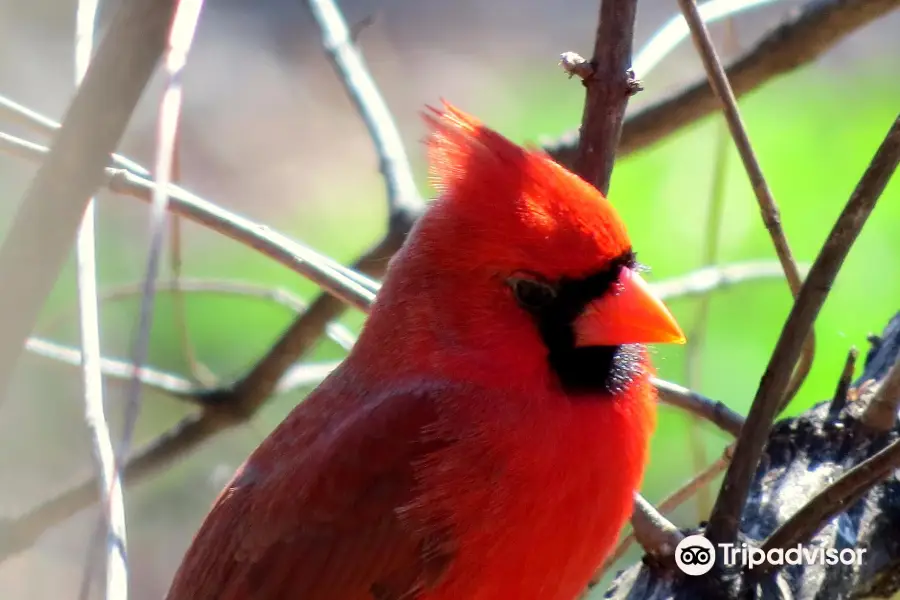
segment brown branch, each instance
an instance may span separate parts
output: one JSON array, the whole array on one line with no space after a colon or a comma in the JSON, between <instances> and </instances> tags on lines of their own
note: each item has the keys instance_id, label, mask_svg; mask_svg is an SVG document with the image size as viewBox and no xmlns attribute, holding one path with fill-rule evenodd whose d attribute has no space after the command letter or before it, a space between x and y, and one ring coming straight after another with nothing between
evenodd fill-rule
<instances>
[{"instance_id":1,"label":"brown branch","mask_svg":"<svg viewBox=\"0 0 900 600\"><path fill-rule=\"evenodd\" d=\"M654 561L660 564L670 561L673 557L675 548L684 536L680 532L677 527L673 524L640 494L635 494L634 511L631 520L634 537Z\"/></svg>"},{"instance_id":2,"label":"brown branch","mask_svg":"<svg viewBox=\"0 0 900 600\"><path fill-rule=\"evenodd\" d=\"M728 67L727 72L736 96L740 97L773 79L814 61L850 34L900 6L900 0L820 0L807 3L768 33L750 50ZM705 78L682 91L637 113L625 120L618 151L620 157L649 146L678 130L718 110L719 105ZM560 163L569 166L574 164L578 151L578 131L573 131L552 142L544 143L544 148Z\"/></svg>"},{"instance_id":3,"label":"brown branch","mask_svg":"<svg viewBox=\"0 0 900 600\"><path fill-rule=\"evenodd\" d=\"M900 358L892 367L873 395L860 420L865 427L874 432L881 433L888 432L894 428L897 422L898 407L900 407Z\"/></svg>"},{"instance_id":4,"label":"brown branch","mask_svg":"<svg viewBox=\"0 0 900 600\"><path fill-rule=\"evenodd\" d=\"M740 525L740 519L754 473L766 442L766 436L789 383L791 369L845 259L900 160L900 116L898 116L837 220L816 259L783 328L765 372L736 446L734 459L727 472L705 533L713 544L735 542Z\"/></svg>"},{"instance_id":5,"label":"brown branch","mask_svg":"<svg viewBox=\"0 0 900 600\"><path fill-rule=\"evenodd\" d=\"M651 564L637 562L618 573L603 597L615 600L658 600L673 599L795 598L799 600L850 598L893 598L900 587L900 549L895 535L900 523L900 481L889 475L860 500L850 497L838 518L831 518L803 546L819 548L854 546L866 552L861 562L802 561L760 579L758 569L714 569L702 577L682 577L673 569L657 569ZM814 406L800 415L779 420L766 435L765 454L754 473L751 491L741 515L743 532L740 542L767 538L782 524L794 517L804 505L850 470L883 450L900 437L899 429L875 438L860 438L857 429L860 413L857 399L835 419L829 415L830 399ZM896 313L883 330L883 343L875 343L865 358L863 372L855 384L859 390L866 381L882 381L900 354L900 313ZM702 533L703 522L697 527L690 527L690 533Z\"/></svg>"},{"instance_id":6,"label":"brown branch","mask_svg":"<svg viewBox=\"0 0 900 600\"><path fill-rule=\"evenodd\" d=\"M605 195L608 191L628 99L637 91L631 67L633 38L637 0L601 0L599 21L595 41L590 77L583 79L587 92L581 127L582 134L572 170L601 191Z\"/></svg>"},{"instance_id":7,"label":"brown branch","mask_svg":"<svg viewBox=\"0 0 900 600\"><path fill-rule=\"evenodd\" d=\"M801 276L781 224L778 206L770 190L754 152L738 109L736 97L694 0L677 0L690 30L692 39L701 58L711 86L721 106L730 133L749 178L760 208L764 224L772 241L788 282L790 290L795 299L800 290ZM805 342L799 364L795 368L794 375L785 397L784 405L801 386L812 365L815 348L813 335L812 331Z\"/></svg>"},{"instance_id":8,"label":"brown branch","mask_svg":"<svg viewBox=\"0 0 900 600\"><path fill-rule=\"evenodd\" d=\"M4 396L10 378L40 311L71 249L85 209L90 199L103 182L104 169L117 145L165 47L166 36L176 4L175 0L128 0L116 13L67 112L53 145L25 194L0 248L0 281L4 282L4 293L0 299L0 312L17 317L7 322L0 343L0 399ZM53 235L47 235L47 222L54 223Z\"/></svg>"},{"instance_id":9,"label":"brown branch","mask_svg":"<svg viewBox=\"0 0 900 600\"><path fill-rule=\"evenodd\" d=\"M829 407L829 413L832 418L836 418L846 405L858 355L858 351L854 345L848 352L842 372L840 376L836 390Z\"/></svg>"},{"instance_id":10,"label":"brown branch","mask_svg":"<svg viewBox=\"0 0 900 600\"><path fill-rule=\"evenodd\" d=\"M868 493L873 487L895 471L900 465L900 440L896 440L885 448L848 471L811 499L796 513L776 529L763 543L762 550L766 552L776 548L786 549L806 542L833 518L845 511ZM758 574L763 575L771 571L774 565L766 562L758 567Z\"/></svg>"},{"instance_id":11,"label":"brown branch","mask_svg":"<svg viewBox=\"0 0 900 600\"><path fill-rule=\"evenodd\" d=\"M681 409L696 417L701 418L714 424L721 430L735 437L739 436L744 422L744 418L724 404L705 397L685 387L654 377L652 380L659 394L659 400L664 403Z\"/></svg>"}]
</instances>

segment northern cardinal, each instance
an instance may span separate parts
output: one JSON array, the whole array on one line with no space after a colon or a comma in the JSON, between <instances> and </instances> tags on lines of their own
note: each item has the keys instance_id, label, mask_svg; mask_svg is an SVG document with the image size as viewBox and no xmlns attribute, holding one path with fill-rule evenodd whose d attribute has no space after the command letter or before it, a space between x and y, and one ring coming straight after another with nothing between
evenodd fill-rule
<instances>
[{"instance_id":1,"label":"northern cardinal","mask_svg":"<svg viewBox=\"0 0 900 600\"><path fill-rule=\"evenodd\" d=\"M167 600L571 600L577 597L608 553L627 519L648 458L648 441L655 424L655 393L649 381L651 369L643 343L683 343L684 336L670 313L640 277L626 229L610 203L597 190L538 151L523 149L452 106L425 114L431 129L429 143L430 175L441 195L432 202L391 264L359 338L346 360L261 443L219 496L184 557Z\"/></svg>"}]
</instances>

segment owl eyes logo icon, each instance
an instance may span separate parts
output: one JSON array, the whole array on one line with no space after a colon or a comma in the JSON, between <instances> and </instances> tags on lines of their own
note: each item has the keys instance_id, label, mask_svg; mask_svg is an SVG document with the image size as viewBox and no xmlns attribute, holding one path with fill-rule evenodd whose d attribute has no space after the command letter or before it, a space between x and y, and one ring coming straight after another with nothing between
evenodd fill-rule
<instances>
[{"instance_id":1,"label":"owl eyes logo icon","mask_svg":"<svg viewBox=\"0 0 900 600\"><path fill-rule=\"evenodd\" d=\"M708 539L701 535L690 535L681 540L675 551L675 558L676 564L681 571L687 575L696 576L702 575L710 571L715 561L715 550L713 545Z\"/></svg>"}]
</instances>

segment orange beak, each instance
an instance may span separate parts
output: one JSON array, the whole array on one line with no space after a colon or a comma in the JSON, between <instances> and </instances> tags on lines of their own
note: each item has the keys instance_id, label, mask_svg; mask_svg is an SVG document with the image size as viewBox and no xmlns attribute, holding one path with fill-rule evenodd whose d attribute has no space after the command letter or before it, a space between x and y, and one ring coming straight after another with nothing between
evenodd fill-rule
<instances>
[{"instance_id":1,"label":"orange beak","mask_svg":"<svg viewBox=\"0 0 900 600\"><path fill-rule=\"evenodd\" d=\"M618 281L609 294L588 304L575 322L576 346L613 346L638 343L685 343L686 338L673 316L660 299L654 295L647 282L631 269L623 266Z\"/></svg>"}]
</instances>

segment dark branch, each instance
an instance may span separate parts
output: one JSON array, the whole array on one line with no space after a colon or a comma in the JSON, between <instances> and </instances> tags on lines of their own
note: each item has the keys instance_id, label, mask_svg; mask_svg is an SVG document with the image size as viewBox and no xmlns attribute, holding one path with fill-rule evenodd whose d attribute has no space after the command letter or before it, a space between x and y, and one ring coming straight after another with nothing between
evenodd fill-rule
<instances>
[{"instance_id":1,"label":"dark branch","mask_svg":"<svg viewBox=\"0 0 900 600\"><path fill-rule=\"evenodd\" d=\"M773 79L796 69L815 60L850 34L900 6L900 0L819 0L807 3L772 30L752 49L728 67L727 72L736 96L740 97ZM718 110L718 104L710 86L705 79L674 95L637 113L625 120L618 149L619 157L649 146L678 130ZM544 148L560 163L569 166L573 165L578 152L578 131L573 131L552 142L544 144Z\"/></svg>"},{"instance_id":2,"label":"dark branch","mask_svg":"<svg viewBox=\"0 0 900 600\"><path fill-rule=\"evenodd\" d=\"M634 78L631 70L633 37L637 0L602 0L593 56L590 63L593 68L590 76L584 79L586 97L581 129L583 133L573 167L574 172L606 194L608 190L621 132L624 115L629 97L634 93Z\"/></svg>"},{"instance_id":3,"label":"dark branch","mask_svg":"<svg viewBox=\"0 0 900 600\"><path fill-rule=\"evenodd\" d=\"M843 370L839 379L838 384L830 405L829 412L833 417L837 417L846 405L851 383L855 369L858 353L857 347L851 347L848 353Z\"/></svg>"},{"instance_id":4,"label":"dark branch","mask_svg":"<svg viewBox=\"0 0 900 600\"><path fill-rule=\"evenodd\" d=\"M792 367L796 362L805 339L829 292L840 268L900 160L900 116L894 122L866 171L840 215L811 268L785 324L765 372L736 446L734 458L727 472L707 528L707 535L714 544L735 542L739 530L740 521L752 479L764 447L766 437L788 385Z\"/></svg>"},{"instance_id":5,"label":"dark branch","mask_svg":"<svg viewBox=\"0 0 900 600\"><path fill-rule=\"evenodd\" d=\"M885 379L875 392L861 419L864 426L874 432L886 432L892 430L897 422L898 407L900 407L900 360L893 365Z\"/></svg>"},{"instance_id":6,"label":"dark branch","mask_svg":"<svg viewBox=\"0 0 900 600\"><path fill-rule=\"evenodd\" d=\"M807 542L830 521L856 503L874 487L900 466L900 440L896 440L885 448L845 473L832 484L817 494L798 511L771 534L761 546L764 551L778 548L785 549ZM774 565L767 563L759 566L761 575L771 571Z\"/></svg>"}]
</instances>

